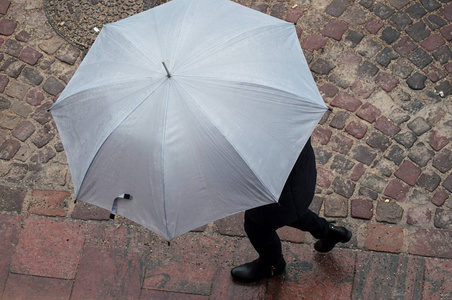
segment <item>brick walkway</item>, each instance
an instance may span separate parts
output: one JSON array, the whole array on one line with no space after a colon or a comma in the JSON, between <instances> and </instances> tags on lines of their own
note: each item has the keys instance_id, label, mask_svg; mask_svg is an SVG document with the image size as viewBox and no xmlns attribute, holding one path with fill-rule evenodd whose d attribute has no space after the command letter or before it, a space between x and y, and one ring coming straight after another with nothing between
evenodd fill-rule
<instances>
[{"instance_id":1,"label":"brick walkway","mask_svg":"<svg viewBox=\"0 0 452 300\"><path fill-rule=\"evenodd\" d=\"M448 0L390 0L242 1L245 5L297 24L300 41L324 99L334 110L323 118L313 135L318 164L318 188L312 208L321 215L351 228L355 234L351 242L327 255L316 254L312 249L313 240L310 235L284 228L280 231L288 267L284 276L247 285L234 283L229 276L230 268L256 257L244 235L241 214L220 220L174 240L170 247L153 233L120 217L109 222L109 212L80 202L75 204L70 174L63 149L48 108L61 92L81 61L82 52L59 37L48 23L41 0L0 0L0 299L379 299L448 299L452 298L452 101L452 50L452 3Z\"/></svg>"}]
</instances>

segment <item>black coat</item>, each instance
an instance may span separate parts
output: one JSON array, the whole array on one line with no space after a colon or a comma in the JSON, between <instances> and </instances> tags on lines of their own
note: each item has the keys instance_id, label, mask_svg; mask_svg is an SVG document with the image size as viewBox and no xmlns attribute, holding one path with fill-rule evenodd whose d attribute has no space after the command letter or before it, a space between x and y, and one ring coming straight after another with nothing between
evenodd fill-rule
<instances>
[{"instance_id":1,"label":"black coat","mask_svg":"<svg viewBox=\"0 0 452 300\"><path fill-rule=\"evenodd\" d=\"M278 203L271 204L255 208L247 211L246 214L254 221L262 226L274 228L279 228L293 223L306 212L313 199L315 191L317 174L316 170L315 155L311 143L309 139L296 162L284 186Z\"/></svg>"}]
</instances>

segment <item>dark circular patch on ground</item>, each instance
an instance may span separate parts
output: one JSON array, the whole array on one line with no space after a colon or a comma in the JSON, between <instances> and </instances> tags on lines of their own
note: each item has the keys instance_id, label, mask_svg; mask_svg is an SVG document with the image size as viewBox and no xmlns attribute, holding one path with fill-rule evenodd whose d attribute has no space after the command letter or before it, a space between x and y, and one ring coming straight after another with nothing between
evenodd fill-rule
<instances>
[{"instance_id":1,"label":"dark circular patch on ground","mask_svg":"<svg viewBox=\"0 0 452 300\"><path fill-rule=\"evenodd\" d=\"M87 1L77 0L44 0L44 9L49 22L55 31L67 41L83 50L88 49L94 41L103 25L117 21L136 14L151 8L167 2L167 0L91 0Z\"/></svg>"}]
</instances>

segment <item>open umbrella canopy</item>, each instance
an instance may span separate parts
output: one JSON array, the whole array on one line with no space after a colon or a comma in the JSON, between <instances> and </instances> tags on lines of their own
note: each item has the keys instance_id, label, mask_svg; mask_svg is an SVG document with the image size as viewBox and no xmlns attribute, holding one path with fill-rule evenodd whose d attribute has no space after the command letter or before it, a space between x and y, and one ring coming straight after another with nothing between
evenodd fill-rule
<instances>
[{"instance_id":1,"label":"open umbrella canopy","mask_svg":"<svg viewBox=\"0 0 452 300\"><path fill-rule=\"evenodd\" d=\"M122 194L131 194L130 199L122 199L116 203L117 213L148 228L169 240L190 230L218 219L244 210L278 201L282 188L301 150L326 109L301 50L294 25L226 0L175 0L158 7L105 26L64 91L51 109L67 155L77 199L112 211L114 200Z\"/></svg>"}]
</instances>

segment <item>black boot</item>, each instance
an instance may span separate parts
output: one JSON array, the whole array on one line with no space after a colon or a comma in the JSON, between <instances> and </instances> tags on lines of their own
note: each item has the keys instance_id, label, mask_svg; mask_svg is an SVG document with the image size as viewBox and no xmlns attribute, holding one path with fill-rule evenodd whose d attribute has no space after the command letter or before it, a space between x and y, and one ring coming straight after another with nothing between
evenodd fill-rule
<instances>
[{"instance_id":1,"label":"black boot","mask_svg":"<svg viewBox=\"0 0 452 300\"><path fill-rule=\"evenodd\" d=\"M285 270L286 263L282 256L276 264L270 264L263 261L259 259L253 261L234 268L231 270L231 274L234 279L239 281L248 282L256 281L261 279L266 278L272 277L280 274Z\"/></svg>"},{"instance_id":2,"label":"black boot","mask_svg":"<svg viewBox=\"0 0 452 300\"><path fill-rule=\"evenodd\" d=\"M330 251L334 248L337 243L344 243L349 242L352 236L352 233L344 227L337 227L329 223L329 228L325 238L318 240L314 245L314 249L319 252L325 253Z\"/></svg>"}]
</instances>

